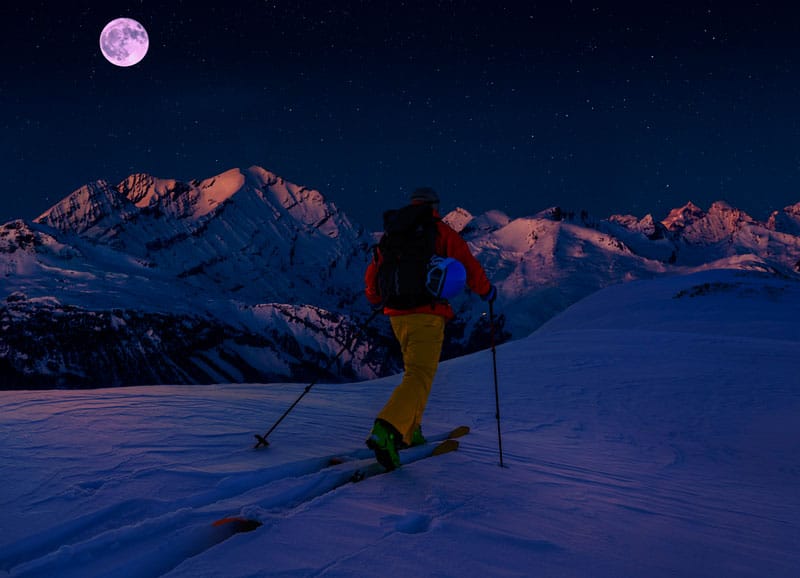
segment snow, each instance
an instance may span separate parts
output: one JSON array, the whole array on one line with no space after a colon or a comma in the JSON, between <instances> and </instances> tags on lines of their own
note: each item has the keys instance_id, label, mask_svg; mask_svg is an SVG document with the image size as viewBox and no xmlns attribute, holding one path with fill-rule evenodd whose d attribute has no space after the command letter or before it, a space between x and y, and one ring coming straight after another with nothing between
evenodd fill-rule
<instances>
[{"instance_id":1,"label":"snow","mask_svg":"<svg viewBox=\"0 0 800 578\"><path fill-rule=\"evenodd\" d=\"M528 337L496 348L505 468L499 467L491 354L488 350L441 364L425 418L425 432L430 435L464 423L473 429L455 453L410 464L396 472L329 490L349 464L320 470L326 456L361 449L374 416L397 381L396 377L357 383L316 385L272 435L270 448L254 450L252 433L263 433L302 392L306 384L224 384L212 386L161 386L87 390L0 392L0 508L0 576L362 576L673 576L796 576L800 563L800 355L800 284L785 278L746 271L706 271L610 287L581 301ZM254 531L230 536L210 524L220 517L238 514L254 517L264 524Z\"/></svg>"},{"instance_id":2,"label":"snow","mask_svg":"<svg viewBox=\"0 0 800 578\"><path fill-rule=\"evenodd\" d=\"M15 221L0 226L0 311L7 296L17 293L28 298L13 300L14 321L0 337L0 359L10 364L0 378L13 387L16 382L62 384L64 377L39 368L66 367L76 376L115 375L106 385L224 380L299 380L306 375L291 347L276 345L288 341L324 354L340 347L339 334L302 323L291 311L277 306L269 319L259 314L266 304L292 304L320 310L331 328L358 323L370 315L363 294L363 274L378 236L355 224L317 190L290 182L258 166L231 169L211 177L184 182L138 173L113 186L100 180L72 192L33 222ZM579 210L552 207L527 217L513 218L496 209L476 216L459 207L444 218L461 232L496 287L504 313L502 335L519 339L585 296L614 283L721 267L775 271L795 277L800 269L800 203L776 212L763 224L720 200L705 211L690 203L661 222L629 215L598 220ZM231 337L221 345L186 334L172 340L169 326L153 331L165 346L142 363L126 363L125 343L143 343L140 324L110 325L104 340L76 349L72 329L96 312L108 318L118 309L142 319L167 315ZM448 356L473 350L480 335L484 305L474 294L453 301L463 328L452 332L446 348ZM382 344L394 340L388 325L371 337L373 355L360 355L363 364L344 356L333 370L345 379L354 375L367 379L395 370L396 363L383 363ZM56 297L68 315L54 324L55 307L35 303L38 297ZM265 342L276 344L267 357L253 355L247 344L262 347ZM213 359L222 361L224 367L212 368Z\"/></svg>"},{"instance_id":3,"label":"snow","mask_svg":"<svg viewBox=\"0 0 800 578\"><path fill-rule=\"evenodd\" d=\"M239 169L232 169L223 173L212 179L209 179L200 183L197 188L199 192L198 198L195 203L193 218L199 218L206 215L215 209L221 204L231 197L245 185L245 176Z\"/></svg>"}]
</instances>

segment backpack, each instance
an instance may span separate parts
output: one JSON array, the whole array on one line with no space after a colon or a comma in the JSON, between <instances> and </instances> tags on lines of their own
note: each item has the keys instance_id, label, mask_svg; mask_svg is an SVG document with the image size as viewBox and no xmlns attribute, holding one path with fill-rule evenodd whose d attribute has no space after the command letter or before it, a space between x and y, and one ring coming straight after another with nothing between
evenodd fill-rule
<instances>
[{"instance_id":1,"label":"backpack","mask_svg":"<svg viewBox=\"0 0 800 578\"><path fill-rule=\"evenodd\" d=\"M423 305L435 303L436 299L426 288L429 265L435 252L438 218L434 216L432 207L427 204L405 206L400 209L386 211L383 216L384 224L384 232L377 246L381 258L375 261L379 263L378 274L379 290L385 306L396 309L409 309Z\"/></svg>"}]
</instances>

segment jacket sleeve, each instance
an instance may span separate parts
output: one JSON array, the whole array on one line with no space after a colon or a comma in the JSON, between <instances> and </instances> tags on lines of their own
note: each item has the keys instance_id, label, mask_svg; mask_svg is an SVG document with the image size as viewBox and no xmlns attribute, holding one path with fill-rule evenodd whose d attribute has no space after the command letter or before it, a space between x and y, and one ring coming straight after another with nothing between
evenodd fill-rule
<instances>
[{"instance_id":1,"label":"jacket sleeve","mask_svg":"<svg viewBox=\"0 0 800 578\"><path fill-rule=\"evenodd\" d=\"M376 249L374 256L367 267L365 274L365 292L367 299L372 305L376 305L380 304L382 299L380 294L380 290L378 280L378 264L375 259L380 259L380 256Z\"/></svg>"},{"instance_id":2,"label":"jacket sleeve","mask_svg":"<svg viewBox=\"0 0 800 578\"><path fill-rule=\"evenodd\" d=\"M472 291L481 296L486 294L491 288L491 284L483 268L471 252L467 244L459 234L445 223L438 221L439 235L437 241L437 253L457 259L464 265L467 275L467 284Z\"/></svg>"}]
</instances>

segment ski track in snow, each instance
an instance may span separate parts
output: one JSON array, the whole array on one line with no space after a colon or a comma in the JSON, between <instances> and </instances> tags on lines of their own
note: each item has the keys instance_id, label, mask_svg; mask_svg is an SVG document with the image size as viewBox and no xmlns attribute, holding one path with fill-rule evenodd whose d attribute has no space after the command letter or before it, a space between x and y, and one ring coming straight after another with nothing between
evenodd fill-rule
<instances>
[{"instance_id":1,"label":"ski track in snow","mask_svg":"<svg viewBox=\"0 0 800 578\"><path fill-rule=\"evenodd\" d=\"M390 474L338 487L354 463L325 468L329 456L351 447L355 463L371 464L362 441L397 378L349 384L318 385L273 434L269 449L252 450L253 434L271 424L302 390L305 384L141 387L90 391L0 392L0 464L5 482L0 490L0 576L358 576L371 569L391 569L391 575L472 576L795 576L800 564L800 386L797 381L800 345L788 321L800 322L797 288L775 303L725 294L703 296L704 302L673 300L677 288L693 286L695 278L665 280L603 292L569 311L531 337L497 348L505 468L500 468L489 351L441 364L425 419L426 433L440 432L462 423L473 428L457 452L412 464ZM230 536L230 528L210 526L215 519L240 513L263 522L256 531ZM753 313L776 330L748 336L734 317ZM619 293L667 296L643 310L615 297ZM677 331L675 316L702 306L707 311L696 332L689 317ZM615 328L594 320L610 316L618 321Z\"/></svg>"}]
</instances>

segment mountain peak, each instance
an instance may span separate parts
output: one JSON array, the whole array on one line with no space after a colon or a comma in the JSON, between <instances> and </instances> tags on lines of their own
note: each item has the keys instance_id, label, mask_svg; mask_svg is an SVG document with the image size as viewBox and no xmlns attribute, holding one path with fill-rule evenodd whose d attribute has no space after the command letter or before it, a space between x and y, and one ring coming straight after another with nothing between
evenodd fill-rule
<instances>
[{"instance_id":1,"label":"mountain peak","mask_svg":"<svg viewBox=\"0 0 800 578\"><path fill-rule=\"evenodd\" d=\"M709 218L714 218L719 219L725 222L730 226L734 226L738 223L755 223L754 219L744 211L735 207L724 201L716 201L710 206L708 213Z\"/></svg>"},{"instance_id":2,"label":"mountain peak","mask_svg":"<svg viewBox=\"0 0 800 578\"><path fill-rule=\"evenodd\" d=\"M800 203L796 203L796 204L785 207L783 210L788 214L800 217Z\"/></svg>"},{"instance_id":3,"label":"mountain peak","mask_svg":"<svg viewBox=\"0 0 800 578\"><path fill-rule=\"evenodd\" d=\"M199 193L194 203L195 210L193 215L196 217L205 215L212 211L217 207L232 197L244 187L246 182L246 176L238 167L224 172L216 176L198 183L196 188Z\"/></svg>"},{"instance_id":4,"label":"mountain peak","mask_svg":"<svg viewBox=\"0 0 800 578\"><path fill-rule=\"evenodd\" d=\"M669 230L673 231L682 229L694 222L705 217L704 211L690 201L686 205L680 208L673 209L669 214L661 223Z\"/></svg>"},{"instance_id":5,"label":"mountain peak","mask_svg":"<svg viewBox=\"0 0 800 578\"><path fill-rule=\"evenodd\" d=\"M787 233L791 235L800 236L800 203L785 207L782 211L775 211L771 214L767 223L767 227L771 230L783 233Z\"/></svg>"},{"instance_id":6,"label":"mountain peak","mask_svg":"<svg viewBox=\"0 0 800 578\"><path fill-rule=\"evenodd\" d=\"M633 215L625 214L627 215L612 215L608 220L608 221L622 226L628 230L644 234L649 237L655 235L658 228L651 214L648 214L644 217L640 219Z\"/></svg>"},{"instance_id":7,"label":"mountain peak","mask_svg":"<svg viewBox=\"0 0 800 578\"><path fill-rule=\"evenodd\" d=\"M63 199L33 221L47 225L64 232L82 233L108 218L114 220L126 217L137 210L132 203L104 180L99 180L92 183L85 185Z\"/></svg>"},{"instance_id":8,"label":"mountain peak","mask_svg":"<svg viewBox=\"0 0 800 578\"><path fill-rule=\"evenodd\" d=\"M136 173L130 175L118 185L118 189L135 205L140 208L144 208L157 203L159 198L165 194L169 189L174 188L176 180L158 179L151 175L144 173Z\"/></svg>"},{"instance_id":9,"label":"mountain peak","mask_svg":"<svg viewBox=\"0 0 800 578\"><path fill-rule=\"evenodd\" d=\"M263 168L257 165L253 165L246 170L245 173L250 180L259 187L269 187L283 181L283 179L274 173Z\"/></svg>"},{"instance_id":10,"label":"mountain peak","mask_svg":"<svg viewBox=\"0 0 800 578\"><path fill-rule=\"evenodd\" d=\"M447 214L442 220L452 228L458 232L460 232L475 218L470 212L463 208L458 207Z\"/></svg>"},{"instance_id":11,"label":"mountain peak","mask_svg":"<svg viewBox=\"0 0 800 578\"><path fill-rule=\"evenodd\" d=\"M178 217L188 217L199 218L211 212L243 188L246 179L241 170L234 168L213 177L200 181L195 180L188 183L181 182L174 179L160 179L147 174L133 174L117 186L119 192L126 197L139 209L156 207L165 213Z\"/></svg>"},{"instance_id":12,"label":"mountain peak","mask_svg":"<svg viewBox=\"0 0 800 578\"><path fill-rule=\"evenodd\" d=\"M719 200L712 203L711 207L709 208L709 212L716 211L731 211L738 210L733 207L725 201Z\"/></svg>"}]
</instances>

